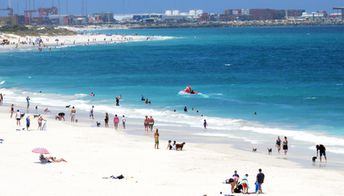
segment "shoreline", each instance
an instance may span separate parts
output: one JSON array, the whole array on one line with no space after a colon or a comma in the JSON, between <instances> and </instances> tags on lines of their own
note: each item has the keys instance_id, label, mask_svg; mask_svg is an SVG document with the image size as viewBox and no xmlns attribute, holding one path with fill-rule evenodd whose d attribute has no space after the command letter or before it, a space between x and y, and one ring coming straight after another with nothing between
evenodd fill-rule
<instances>
[{"instance_id":1,"label":"shoreline","mask_svg":"<svg viewBox=\"0 0 344 196\"><path fill-rule=\"evenodd\" d=\"M172 37L162 36L155 36L133 35L117 35L95 34L90 33L84 34L71 35L59 36L20 36L12 34L4 33L0 33L0 40L6 40L10 43L4 45L0 45L0 52L20 51L31 50L36 50L40 51L66 47L80 46L101 45L116 44L132 42L153 41L159 41L169 39L173 39Z\"/></svg>"},{"instance_id":2,"label":"shoreline","mask_svg":"<svg viewBox=\"0 0 344 196\"><path fill-rule=\"evenodd\" d=\"M191 116L186 116L182 114L170 112L165 115L173 115L174 121L170 121L162 116L157 114L162 112L149 108L145 109L129 108L123 106L119 107L114 106L110 107L89 102L86 100L71 96L67 99L61 95L56 94L54 95L35 93L25 91L25 94L30 95L31 99L31 111L34 111L34 105L38 105L39 111L31 114L44 114L43 109L48 107L51 112L45 115L52 120L58 112L62 112L66 113L66 120L68 123L69 109L64 107L66 105L75 105L78 111L79 121L83 126L90 127L95 127L97 120L103 125L104 112L109 112L110 116L110 126L115 113L120 116L125 115L130 126L134 127L134 131L127 133L130 135L141 136L143 132L142 120L145 115L153 115L156 121L156 125L167 131L169 136L180 139L187 138L185 142L216 144L229 144L235 149L251 153L252 148L258 148L257 154L267 156L267 148L273 148L272 157L286 159L294 162L305 168L313 168L310 158L315 152L315 147L313 148L312 142L308 141L297 140L290 136L290 133L285 132L289 139L290 145L289 155L287 156L277 154L274 142L278 134L267 132L256 133L239 127L234 127L225 132L211 126L206 130L201 127L201 123L199 126L186 123L186 119L192 120L189 118L197 119L201 122L203 117ZM331 151L331 147L324 143L328 150L328 156L330 161L327 167L332 170L338 169L343 170L343 155ZM13 94L8 96L5 94L6 106L9 111L9 102L19 106L25 114L24 104L25 96ZM88 117L89 109L93 105L95 105L95 112L96 120L91 121ZM297 135L308 134L308 137L315 137L314 133L292 131ZM219 119L215 117L204 117L211 121L211 119ZM231 119L230 123L236 123L238 119ZM61 96L53 101L52 97ZM50 99L50 104L43 104ZM317 135L323 137L334 138L327 136ZM254 142L249 138L255 138ZM59 103L59 105L54 105L54 103ZM281 132L280 136L283 136Z\"/></svg>"}]
</instances>

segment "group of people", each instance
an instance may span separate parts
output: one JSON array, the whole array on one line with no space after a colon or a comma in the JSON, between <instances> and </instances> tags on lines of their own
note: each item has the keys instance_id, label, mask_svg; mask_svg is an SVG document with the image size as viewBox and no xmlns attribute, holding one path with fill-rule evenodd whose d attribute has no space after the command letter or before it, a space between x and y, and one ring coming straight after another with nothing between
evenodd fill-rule
<instances>
[{"instance_id":1,"label":"group of people","mask_svg":"<svg viewBox=\"0 0 344 196\"><path fill-rule=\"evenodd\" d=\"M145 115L144 124L144 129L147 134L149 131L149 129L152 133L154 125L155 122L153 117L151 115L150 117L146 116Z\"/></svg>"},{"instance_id":2,"label":"group of people","mask_svg":"<svg viewBox=\"0 0 344 196\"><path fill-rule=\"evenodd\" d=\"M226 180L226 184L230 184L231 186L231 193L240 193L249 194L249 190L250 186L249 185L248 174L245 174L240 180L240 177L236 170L234 173L231 178L230 178ZM254 193L262 194L263 193L262 189L262 185L264 182L265 176L263 172L262 174L262 169L259 169L255 181L255 191Z\"/></svg>"},{"instance_id":3,"label":"group of people","mask_svg":"<svg viewBox=\"0 0 344 196\"><path fill-rule=\"evenodd\" d=\"M281 147L285 155L287 155L288 149L288 140L286 136L284 136L284 140L282 141L279 136L278 136L276 140L276 147L279 154L281 150Z\"/></svg>"},{"instance_id":4,"label":"group of people","mask_svg":"<svg viewBox=\"0 0 344 196\"><path fill-rule=\"evenodd\" d=\"M37 118L38 128L36 129L41 130L45 130L46 128L46 121L43 117L42 115L33 115L34 118ZM17 111L16 109L15 118L17 127L21 127L21 120L25 117L25 113L20 112L19 108ZM27 131L29 131L31 126L31 120L32 116L31 115L27 115L25 119L25 126ZM14 114L14 104L11 104L10 113L10 118L12 118ZM24 131L24 128L23 129Z\"/></svg>"}]
</instances>

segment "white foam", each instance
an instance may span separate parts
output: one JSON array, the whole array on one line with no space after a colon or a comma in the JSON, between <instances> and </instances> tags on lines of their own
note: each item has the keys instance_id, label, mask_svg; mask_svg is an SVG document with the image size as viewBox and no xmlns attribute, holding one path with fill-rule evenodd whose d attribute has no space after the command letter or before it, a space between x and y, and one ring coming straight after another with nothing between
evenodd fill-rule
<instances>
[{"instance_id":1,"label":"white foam","mask_svg":"<svg viewBox=\"0 0 344 196\"><path fill-rule=\"evenodd\" d=\"M237 139L254 144L258 143L257 138L257 134L263 134L262 137L264 141L264 135L277 136L286 136L298 141L306 142L312 145L321 143L329 147L332 152L341 152L341 148L344 148L344 138L325 135L309 130L296 130L279 128L266 126L266 125L239 119L222 118L218 117L201 116L197 113L192 111L185 113L174 112L170 110L160 110L148 108L139 108L117 107L109 100L101 100L97 103L110 103L108 104L98 104L84 99L86 94L65 95L55 94L32 93L18 89L2 89L1 90L8 102L26 103L25 97L30 95L31 99L32 105L43 105L53 107L64 107L67 105L75 105L78 110L89 111L93 104L95 107L95 112L108 112L112 114L124 115L130 118L136 118L141 119L147 115L152 115L156 120L156 122L162 125L172 125L196 128L189 131L203 129L203 120L206 119L210 129L216 131L213 133L202 133L203 136L221 136L233 139Z\"/></svg>"},{"instance_id":2,"label":"white foam","mask_svg":"<svg viewBox=\"0 0 344 196\"><path fill-rule=\"evenodd\" d=\"M242 137L231 135L233 134L217 133L195 133L194 135L202 136L213 137L229 138L232 139L241 140L245 142L247 142L253 144L258 144L259 142L255 140L252 140L246 137Z\"/></svg>"},{"instance_id":3,"label":"white foam","mask_svg":"<svg viewBox=\"0 0 344 196\"><path fill-rule=\"evenodd\" d=\"M7 82L3 80L3 81L0 82L0 85L2 85L6 83Z\"/></svg>"}]
</instances>

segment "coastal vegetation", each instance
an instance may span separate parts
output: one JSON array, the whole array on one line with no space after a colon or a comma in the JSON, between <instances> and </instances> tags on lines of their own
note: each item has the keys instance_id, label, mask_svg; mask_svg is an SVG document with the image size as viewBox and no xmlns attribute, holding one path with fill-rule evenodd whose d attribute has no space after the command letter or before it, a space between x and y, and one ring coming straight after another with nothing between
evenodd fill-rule
<instances>
[{"instance_id":1,"label":"coastal vegetation","mask_svg":"<svg viewBox=\"0 0 344 196\"><path fill-rule=\"evenodd\" d=\"M75 32L64 28L60 28L41 26L23 26L15 25L13 26L4 26L0 27L0 31L1 33L5 33L14 34L20 36L50 36L69 35L74 35L77 33Z\"/></svg>"}]
</instances>

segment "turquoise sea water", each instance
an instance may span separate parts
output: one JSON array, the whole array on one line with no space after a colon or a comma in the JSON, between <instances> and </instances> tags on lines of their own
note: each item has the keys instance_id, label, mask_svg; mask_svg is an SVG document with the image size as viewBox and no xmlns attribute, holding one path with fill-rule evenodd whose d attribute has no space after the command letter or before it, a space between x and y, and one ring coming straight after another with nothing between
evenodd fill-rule
<instances>
[{"instance_id":1,"label":"turquoise sea water","mask_svg":"<svg viewBox=\"0 0 344 196\"><path fill-rule=\"evenodd\" d=\"M91 104L113 105L115 96L121 94L124 98L121 105L130 108L155 109L159 111L170 111L176 109L182 113L183 106L193 107L201 112L188 112L194 116L202 114L223 119L242 119L248 122L258 122L268 126L298 130L308 130L342 138L344 133L344 27L333 26L329 27L265 27L229 28L170 29L114 30L101 31L108 34L131 34L171 36L175 39L168 40L82 47L72 47L42 52L37 51L4 53L0 53L0 80L5 82L0 87L10 89L24 89L28 91L72 95ZM187 85L191 85L196 90L200 91L202 95L188 96L177 94ZM146 106L140 100L142 94L152 100L152 106ZM87 94L94 91L96 97L78 96L75 94Z\"/></svg>"}]
</instances>

